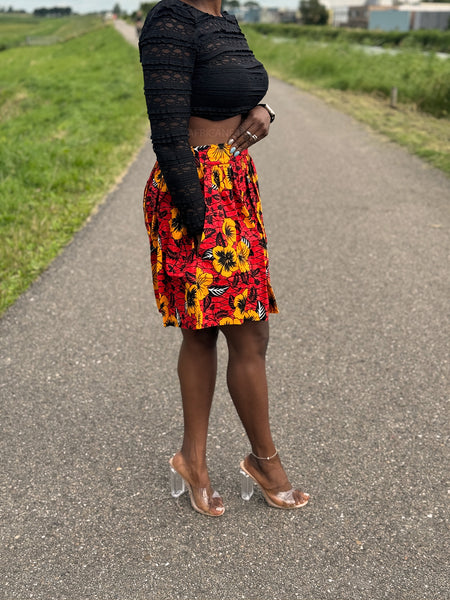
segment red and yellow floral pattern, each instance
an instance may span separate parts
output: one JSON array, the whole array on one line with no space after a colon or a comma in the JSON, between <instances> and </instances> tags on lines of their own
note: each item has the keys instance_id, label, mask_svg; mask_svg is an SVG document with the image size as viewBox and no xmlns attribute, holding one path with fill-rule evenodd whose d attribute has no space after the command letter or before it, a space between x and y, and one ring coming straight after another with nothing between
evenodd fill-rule
<instances>
[{"instance_id":1,"label":"red and yellow floral pattern","mask_svg":"<svg viewBox=\"0 0 450 600\"><path fill-rule=\"evenodd\" d=\"M245 150L237 157L232 157L228 145L213 145L192 148L205 199L206 211L204 228L199 247L195 247L194 240L188 236L177 209L173 204L158 163L154 166L144 193L144 215L150 242L153 283L158 308L163 318L163 325L194 329L243 323L248 320L255 321L266 320L269 313L278 313L275 297L270 283L266 236L264 226L256 172L251 158Z\"/></svg>"}]
</instances>

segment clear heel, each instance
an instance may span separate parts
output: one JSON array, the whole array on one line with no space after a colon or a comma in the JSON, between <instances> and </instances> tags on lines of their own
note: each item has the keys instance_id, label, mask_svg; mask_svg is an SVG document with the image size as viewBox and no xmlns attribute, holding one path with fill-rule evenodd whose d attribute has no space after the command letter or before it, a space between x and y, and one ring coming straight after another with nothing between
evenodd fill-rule
<instances>
[{"instance_id":1,"label":"clear heel","mask_svg":"<svg viewBox=\"0 0 450 600\"><path fill-rule=\"evenodd\" d=\"M241 495L242 499L248 501L252 497L253 493L253 481L251 477L247 473L240 469L241 491Z\"/></svg>"},{"instance_id":2,"label":"clear heel","mask_svg":"<svg viewBox=\"0 0 450 600\"><path fill-rule=\"evenodd\" d=\"M178 498L180 496L184 493L186 489L184 480L171 465L170 468L170 480L171 494L174 498Z\"/></svg>"}]
</instances>

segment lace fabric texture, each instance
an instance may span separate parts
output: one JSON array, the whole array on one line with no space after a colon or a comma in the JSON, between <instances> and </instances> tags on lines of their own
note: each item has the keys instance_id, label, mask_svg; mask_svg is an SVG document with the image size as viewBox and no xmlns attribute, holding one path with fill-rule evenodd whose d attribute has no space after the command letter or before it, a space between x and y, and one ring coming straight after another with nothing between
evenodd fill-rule
<instances>
[{"instance_id":1,"label":"lace fabric texture","mask_svg":"<svg viewBox=\"0 0 450 600\"><path fill-rule=\"evenodd\" d=\"M202 232L205 214L205 205L194 156L190 148L188 127L190 115L219 120L246 113L257 104L267 92L268 82L267 73L251 52L235 18L223 12L222 18L207 14L179 0L161 0L148 15L139 42L140 56L144 77L144 90L151 127L153 147L160 167L174 203L180 213L189 235L194 236Z\"/></svg>"}]
</instances>

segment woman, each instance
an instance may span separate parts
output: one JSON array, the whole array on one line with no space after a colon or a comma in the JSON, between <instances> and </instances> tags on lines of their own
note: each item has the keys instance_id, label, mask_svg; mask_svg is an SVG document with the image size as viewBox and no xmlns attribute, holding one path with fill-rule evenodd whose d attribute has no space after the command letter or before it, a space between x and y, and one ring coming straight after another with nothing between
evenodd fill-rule
<instances>
[{"instance_id":1,"label":"woman","mask_svg":"<svg viewBox=\"0 0 450 600\"><path fill-rule=\"evenodd\" d=\"M151 246L151 260L156 302L165 326L180 326L182 335L178 366L184 417L184 436L181 449L170 461L172 493L175 497L188 488L193 509L208 516L221 516L225 510L222 499L211 487L206 461L206 444L209 415L215 386L217 362L216 345L219 330L225 335L229 352L227 379L230 394L251 443L252 451L241 463L242 496L249 500L254 482L258 484L268 504L280 508L299 508L307 503L309 495L292 488L281 464L269 427L265 355L269 337L268 314L278 312L269 277L266 240L255 170L246 148L266 136L275 115L268 105L259 104L268 88L267 73L251 52L235 18L221 11L221 0L161 0L147 16L139 43L148 113L157 161L148 181L144 197L144 213Z\"/></svg>"}]
</instances>

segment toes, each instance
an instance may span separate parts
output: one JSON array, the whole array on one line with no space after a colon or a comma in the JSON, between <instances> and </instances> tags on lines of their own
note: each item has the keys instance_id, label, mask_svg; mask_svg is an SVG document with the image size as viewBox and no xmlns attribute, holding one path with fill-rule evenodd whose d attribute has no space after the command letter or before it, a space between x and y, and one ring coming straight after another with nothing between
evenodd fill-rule
<instances>
[{"instance_id":1,"label":"toes","mask_svg":"<svg viewBox=\"0 0 450 600\"><path fill-rule=\"evenodd\" d=\"M210 505L209 511L210 513L218 516L223 514L225 509L224 508L223 504L215 504L211 506Z\"/></svg>"},{"instance_id":2,"label":"toes","mask_svg":"<svg viewBox=\"0 0 450 600\"><path fill-rule=\"evenodd\" d=\"M221 497L218 493L217 491L214 491L211 498L209 503L210 507L210 512L212 512L215 514L221 514L224 512L224 508L223 501Z\"/></svg>"},{"instance_id":3,"label":"toes","mask_svg":"<svg viewBox=\"0 0 450 600\"><path fill-rule=\"evenodd\" d=\"M294 497L296 506L301 506L305 505L309 501L310 495L306 493L299 490L295 490Z\"/></svg>"},{"instance_id":4,"label":"toes","mask_svg":"<svg viewBox=\"0 0 450 600\"><path fill-rule=\"evenodd\" d=\"M195 503L200 511L214 516L219 516L223 514L224 510L223 501L219 494L215 491L205 488L197 488L194 492L194 497Z\"/></svg>"}]
</instances>

